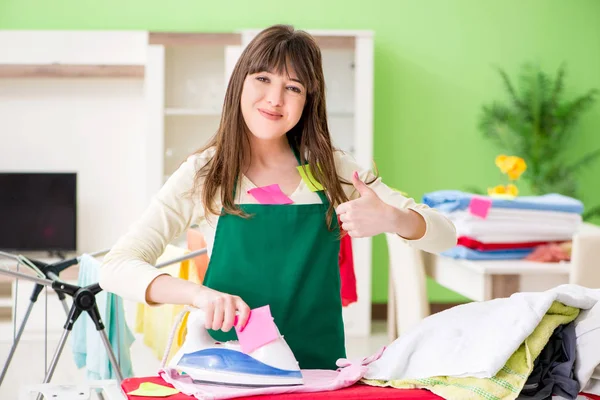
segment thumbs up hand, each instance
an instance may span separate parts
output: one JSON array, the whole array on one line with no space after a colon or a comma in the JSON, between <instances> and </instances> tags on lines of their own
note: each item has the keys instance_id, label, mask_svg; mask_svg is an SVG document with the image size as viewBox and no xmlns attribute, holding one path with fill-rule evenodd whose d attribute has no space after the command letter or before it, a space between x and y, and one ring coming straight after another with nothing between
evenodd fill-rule
<instances>
[{"instance_id":1,"label":"thumbs up hand","mask_svg":"<svg viewBox=\"0 0 600 400\"><path fill-rule=\"evenodd\" d=\"M342 223L341 229L346 230L351 237L368 237L387 232L394 232L397 224L398 215L402 212L401 211L389 205L380 199L376 193L360 180L357 172L354 172L352 182L361 197L341 204L335 209Z\"/></svg>"}]
</instances>

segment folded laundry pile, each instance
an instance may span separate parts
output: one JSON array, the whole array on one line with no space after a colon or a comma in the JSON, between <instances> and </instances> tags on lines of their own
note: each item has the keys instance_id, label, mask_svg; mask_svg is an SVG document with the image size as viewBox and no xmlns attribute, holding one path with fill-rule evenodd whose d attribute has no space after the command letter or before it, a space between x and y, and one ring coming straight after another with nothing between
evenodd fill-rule
<instances>
[{"instance_id":1,"label":"folded laundry pile","mask_svg":"<svg viewBox=\"0 0 600 400\"><path fill-rule=\"evenodd\" d=\"M579 229L582 221L583 205L579 200L557 194L550 194L539 196L521 196L510 199L476 195L464 192L447 190L428 193L423 198L424 203L442 212L455 224L459 238L456 246L442 254L450 257L477 260L500 260L529 258L538 261L560 261L569 258L570 249L567 245L556 247L557 244L570 242L573 236ZM541 249L533 255L535 249Z\"/></svg>"}]
</instances>

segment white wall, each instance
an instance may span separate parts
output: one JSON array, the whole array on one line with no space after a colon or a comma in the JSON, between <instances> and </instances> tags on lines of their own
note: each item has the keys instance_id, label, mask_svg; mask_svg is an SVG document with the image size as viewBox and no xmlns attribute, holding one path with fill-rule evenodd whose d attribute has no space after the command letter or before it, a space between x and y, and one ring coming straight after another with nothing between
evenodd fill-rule
<instances>
[{"instance_id":1,"label":"white wall","mask_svg":"<svg viewBox=\"0 0 600 400\"><path fill-rule=\"evenodd\" d=\"M92 251L110 247L134 219L141 214L146 202L145 193L144 122L145 118L143 79L0 79L0 171L53 171L78 172L78 231L77 236L78 252Z\"/></svg>"},{"instance_id":2,"label":"white wall","mask_svg":"<svg viewBox=\"0 0 600 400\"><path fill-rule=\"evenodd\" d=\"M78 253L110 248L114 242L141 213L147 202L145 164L145 128L146 115L143 78L21 78L0 78L0 171L49 172L74 172L78 173L77 226ZM138 31L0 31L0 64L51 64L146 65L147 32Z\"/></svg>"},{"instance_id":3,"label":"white wall","mask_svg":"<svg viewBox=\"0 0 600 400\"><path fill-rule=\"evenodd\" d=\"M115 65L122 64L139 65L145 63L146 57L147 32L143 31L62 31L58 30L46 31L5 30L0 32L0 63L17 64L48 64L52 63L73 64L96 64Z\"/></svg>"}]
</instances>

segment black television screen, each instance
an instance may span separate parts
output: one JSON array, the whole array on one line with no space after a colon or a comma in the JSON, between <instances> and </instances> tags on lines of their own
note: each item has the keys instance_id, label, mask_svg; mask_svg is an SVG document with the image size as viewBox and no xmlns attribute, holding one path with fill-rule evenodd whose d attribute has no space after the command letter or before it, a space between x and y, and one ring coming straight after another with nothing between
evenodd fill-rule
<instances>
[{"instance_id":1,"label":"black television screen","mask_svg":"<svg viewBox=\"0 0 600 400\"><path fill-rule=\"evenodd\" d=\"M75 173L0 173L0 249L12 251L76 251L76 211L77 177Z\"/></svg>"}]
</instances>

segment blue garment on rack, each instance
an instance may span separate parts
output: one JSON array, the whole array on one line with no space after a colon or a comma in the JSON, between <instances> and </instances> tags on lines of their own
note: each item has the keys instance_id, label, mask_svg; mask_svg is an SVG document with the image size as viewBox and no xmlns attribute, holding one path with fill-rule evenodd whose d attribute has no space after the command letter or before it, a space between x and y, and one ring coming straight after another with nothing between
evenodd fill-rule
<instances>
[{"instance_id":1,"label":"blue garment on rack","mask_svg":"<svg viewBox=\"0 0 600 400\"><path fill-rule=\"evenodd\" d=\"M87 367L87 378L95 380L110 379L117 379L117 376L111 364L100 335L90 317L84 311L73 325L72 340L72 350L77 368ZM135 338L126 323L125 314L121 297L101 290L96 296L96 302L110 343L116 358L119 363L123 378L133 377L133 373L130 352L130 347ZM98 277L100 262L91 256L85 254L80 257L78 286L87 286L98 282Z\"/></svg>"},{"instance_id":2,"label":"blue garment on rack","mask_svg":"<svg viewBox=\"0 0 600 400\"><path fill-rule=\"evenodd\" d=\"M583 203L576 199L566 196L558 194L547 194L539 196L519 196L513 199L505 199L489 197L492 201L492 208L526 209L531 210L539 210L565 212L581 214L584 209ZM444 212L449 212L467 209L471 200L474 196L473 194L456 190L442 190L426 193L423 197L423 203Z\"/></svg>"},{"instance_id":3,"label":"blue garment on rack","mask_svg":"<svg viewBox=\"0 0 600 400\"><path fill-rule=\"evenodd\" d=\"M468 248L464 246L459 245L441 253L442 257L443 256L459 259L478 260L509 260L522 259L533 252L534 248L524 248L505 250L481 251Z\"/></svg>"}]
</instances>

